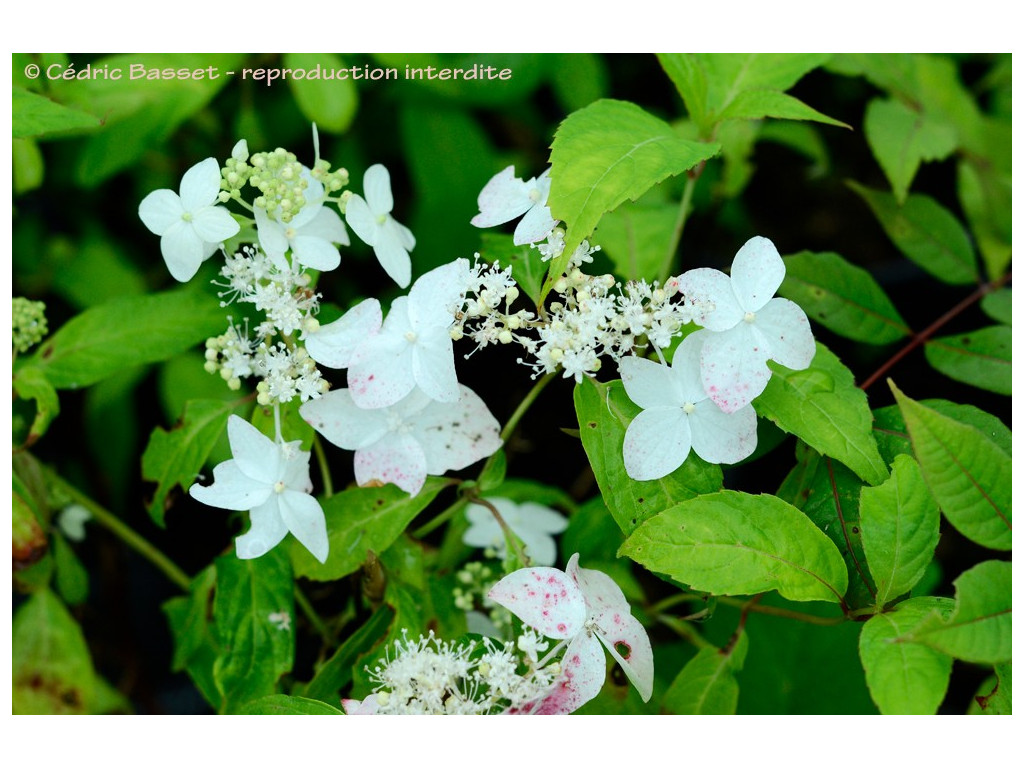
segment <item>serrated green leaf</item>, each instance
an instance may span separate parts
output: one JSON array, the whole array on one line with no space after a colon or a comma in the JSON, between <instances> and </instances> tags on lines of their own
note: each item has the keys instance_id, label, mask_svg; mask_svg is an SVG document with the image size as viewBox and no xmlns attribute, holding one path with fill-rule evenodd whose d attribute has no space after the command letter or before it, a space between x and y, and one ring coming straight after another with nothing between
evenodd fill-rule
<instances>
[{"instance_id":1,"label":"serrated green leaf","mask_svg":"<svg viewBox=\"0 0 1024 768\"><path fill-rule=\"evenodd\" d=\"M1011 507L1011 459L1003 450L973 427L941 414L907 397L890 382L910 435L915 455L920 465L924 478L947 520L963 535L981 545L995 549L1008 550L1012 548Z\"/></svg>"},{"instance_id":2,"label":"serrated green leaf","mask_svg":"<svg viewBox=\"0 0 1024 768\"><path fill-rule=\"evenodd\" d=\"M718 116L721 120L732 119L759 120L766 117L790 120L815 121L839 127L850 128L847 124L832 118L810 107L794 97L780 91L764 90L748 90L737 94Z\"/></svg>"},{"instance_id":3,"label":"serrated green leaf","mask_svg":"<svg viewBox=\"0 0 1024 768\"><path fill-rule=\"evenodd\" d=\"M45 587L34 593L14 614L11 631L13 677L12 686L12 705L14 714L82 714L92 712L95 700L95 675L91 658L81 628L56 596Z\"/></svg>"},{"instance_id":4,"label":"serrated green leaf","mask_svg":"<svg viewBox=\"0 0 1024 768\"><path fill-rule=\"evenodd\" d=\"M44 435L53 419L59 414L60 404L56 390L40 367L33 365L26 365L17 369L13 377L13 390L19 399L35 401L35 414L27 434L22 442L27 447Z\"/></svg>"},{"instance_id":5,"label":"serrated green leaf","mask_svg":"<svg viewBox=\"0 0 1024 768\"><path fill-rule=\"evenodd\" d=\"M1003 288L995 292L985 295L980 302L980 307L991 319L1008 326L1012 324L1012 292L1010 288Z\"/></svg>"},{"instance_id":6,"label":"serrated green leaf","mask_svg":"<svg viewBox=\"0 0 1024 768\"><path fill-rule=\"evenodd\" d=\"M644 279L649 282L657 277L667 256L666 244L670 242L679 214L678 205L665 203L643 204L630 204L626 203L602 217L599 230L599 235L602 251L608 255L615 267L616 274L628 280Z\"/></svg>"},{"instance_id":7,"label":"serrated green leaf","mask_svg":"<svg viewBox=\"0 0 1024 768\"><path fill-rule=\"evenodd\" d=\"M950 611L953 602L945 598L929 597L916 597L901 603L894 611L874 616L865 623L860 635L859 650L871 695L882 714L935 714L943 700L948 686L953 660L951 656L917 644L894 641L935 610Z\"/></svg>"},{"instance_id":8,"label":"serrated green leaf","mask_svg":"<svg viewBox=\"0 0 1024 768\"><path fill-rule=\"evenodd\" d=\"M828 537L842 554L848 573L848 589L844 596L848 608L854 610L874 605L876 601L876 587L867 567L862 538L863 528L860 509L860 495L865 483L841 463L814 451L801 442L797 446L797 464L784 480L777 493L778 497L799 509Z\"/></svg>"},{"instance_id":9,"label":"serrated green leaf","mask_svg":"<svg viewBox=\"0 0 1024 768\"><path fill-rule=\"evenodd\" d=\"M800 371L792 371L770 362L773 374L765 390L753 403L756 411L785 431L795 435L819 452L842 462L868 483L873 485L882 482L888 475L871 431L872 417L865 393L856 387L852 374L829 349L817 342L817 352L809 367Z\"/></svg>"},{"instance_id":10,"label":"serrated green leaf","mask_svg":"<svg viewBox=\"0 0 1024 768\"><path fill-rule=\"evenodd\" d=\"M77 132L95 129L101 125L101 120L93 114L63 105L43 96L14 86L12 108L12 134L15 139L41 137L56 133Z\"/></svg>"},{"instance_id":11,"label":"serrated green leaf","mask_svg":"<svg viewBox=\"0 0 1024 768\"><path fill-rule=\"evenodd\" d=\"M956 131L945 123L935 121L901 101L876 98L869 103L865 117L865 135L875 157L892 186L897 203L901 205L905 202L909 188L921 162L941 160L949 156L956 147Z\"/></svg>"},{"instance_id":12,"label":"serrated green leaf","mask_svg":"<svg viewBox=\"0 0 1024 768\"><path fill-rule=\"evenodd\" d=\"M566 223L565 249L559 258L552 260L546 285L550 284L564 272L566 264L578 245L593 232L602 215L629 199L636 200L653 186L667 178L684 172L715 155L719 150L718 145L684 140L666 123L629 102L602 99L568 116L558 128L552 145L549 204L553 217Z\"/></svg>"},{"instance_id":13,"label":"serrated green leaf","mask_svg":"<svg viewBox=\"0 0 1024 768\"><path fill-rule=\"evenodd\" d=\"M213 400L194 400L187 403L180 423L169 431L156 427L142 456L142 475L145 480L159 483L146 509L157 526L164 527L167 495L176 487L180 485L185 492L197 478L205 463L210 452L225 431L228 418L232 412L232 404Z\"/></svg>"},{"instance_id":14,"label":"serrated green leaf","mask_svg":"<svg viewBox=\"0 0 1024 768\"><path fill-rule=\"evenodd\" d=\"M626 474L622 452L626 428L640 410L627 396L621 382L599 383L587 377L574 388L574 399L583 445L605 502L623 533L630 534L643 521L680 501L716 491L722 487L721 467L707 463L691 453L679 468L661 479L648 481L635 481Z\"/></svg>"},{"instance_id":15,"label":"serrated green leaf","mask_svg":"<svg viewBox=\"0 0 1024 768\"><path fill-rule=\"evenodd\" d=\"M806 312L809 318L820 323L830 330L845 337L871 344L887 344L910 335L911 331L881 287L867 271L850 263L836 253L802 251L784 258L787 272L778 294L795 302Z\"/></svg>"},{"instance_id":16,"label":"serrated green leaf","mask_svg":"<svg viewBox=\"0 0 1024 768\"><path fill-rule=\"evenodd\" d=\"M619 551L652 571L667 575L697 590L719 595L743 595L775 590L788 599L796 601L820 600L840 603L848 587L847 569L842 556L830 539L796 508L776 497L768 495L755 496L732 491L721 491L683 502L647 520L630 535Z\"/></svg>"},{"instance_id":17,"label":"serrated green leaf","mask_svg":"<svg viewBox=\"0 0 1024 768\"><path fill-rule=\"evenodd\" d=\"M935 338L925 343L925 356L931 366L952 379L1003 395L1012 395L1012 331L1010 326L999 325L985 328L965 334Z\"/></svg>"},{"instance_id":18,"label":"serrated green leaf","mask_svg":"<svg viewBox=\"0 0 1024 768\"><path fill-rule=\"evenodd\" d=\"M932 560L939 537L939 510L925 484L917 463L906 455L896 457L890 478L877 487L862 488L860 500L861 534L865 555L877 589L877 604L880 608L915 586Z\"/></svg>"},{"instance_id":19,"label":"serrated green leaf","mask_svg":"<svg viewBox=\"0 0 1024 768\"><path fill-rule=\"evenodd\" d=\"M980 563L962 574L954 582L956 593L956 607L949 617L934 611L915 627L901 636L901 640L923 644L962 660L984 664L1009 662L1012 654L1012 566L1010 562L990 560Z\"/></svg>"},{"instance_id":20,"label":"serrated green leaf","mask_svg":"<svg viewBox=\"0 0 1024 768\"><path fill-rule=\"evenodd\" d=\"M273 694L249 702L240 707L235 713L239 715L343 715L342 711L322 701L283 694Z\"/></svg>"},{"instance_id":21,"label":"serrated green leaf","mask_svg":"<svg viewBox=\"0 0 1024 768\"><path fill-rule=\"evenodd\" d=\"M847 183L869 206L890 239L904 255L938 280L951 284L969 284L977 281L978 275L974 252L969 239L960 222L945 208L929 196L909 195L902 206L898 204L894 195L869 189L851 181Z\"/></svg>"},{"instance_id":22,"label":"serrated green leaf","mask_svg":"<svg viewBox=\"0 0 1024 768\"><path fill-rule=\"evenodd\" d=\"M666 693L663 704L664 709L671 714L710 715L735 715L739 694L739 685L735 676L743 667L749 643L747 633L741 633L735 644L727 652L717 648L702 648L682 669Z\"/></svg>"},{"instance_id":23,"label":"serrated green leaf","mask_svg":"<svg viewBox=\"0 0 1024 768\"><path fill-rule=\"evenodd\" d=\"M303 547L296 541L291 546L291 555L296 575L319 581L333 581L356 571L366 559L368 550L378 554L384 552L402 533L413 519L450 483L442 478L428 477L422 490L414 497L391 484L376 488L355 488L343 491L320 501L326 517L330 553L326 563L321 564Z\"/></svg>"},{"instance_id":24,"label":"serrated green leaf","mask_svg":"<svg viewBox=\"0 0 1024 768\"><path fill-rule=\"evenodd\" d=\"M135 297L129 297L91 308L73 318L42 344L31 360L57 389L72 389L88 386L127 367L165 360L223 330L224 310L206 294L186 289Z\"/></svg>"},{"instance_id":25,"label":"serrated green leaf","mask_svg":"<svg viewBox=\"0 0 1024 768\"><path fill-rule=\"evenodd\" d=\"M217 637L221 650L212 668L218 691L223 695L223 711L232 712L246 702L273 693L278 679L292 668L295 650L294 586L287 554L279 547L256 559L242 560L232 553L216 558L216 584L213 607Z\"/></svg>"},{"instance_id":26,"label":"serrated green leaf","mask_svg":"<svg viewBox=\"0 0 1024 768\"><path fill-rule=\"evenodd\" d=\"M290 77L287 82L303 115L321 130L332 133L344 133L352 123L358 107L358 94L354 81L348 78L322 79ZM320 71L333 73L344 68L345 64L338 55L330 53L284 53L283 58L284 67L303 71L308 74Z\"/></svg>"}]
</instances>

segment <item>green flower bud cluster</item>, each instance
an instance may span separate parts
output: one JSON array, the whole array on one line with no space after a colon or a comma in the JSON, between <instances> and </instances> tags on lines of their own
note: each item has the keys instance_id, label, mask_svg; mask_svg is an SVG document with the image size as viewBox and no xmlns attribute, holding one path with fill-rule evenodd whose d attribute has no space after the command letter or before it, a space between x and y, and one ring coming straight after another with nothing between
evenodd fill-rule
<instances>
[{"instance_id":1,"label":"green flower bud cluster","mask_svg":"<svg viewBox=\"0 0 1024 768\"><path fill-rule=\"evenodd\" d=\"M495 572L491 567L480 561L471 561L462 569L456 573L456 580L459 585L452 590L455 606L466 612L482 609L497 629L511 624L511 614L485 596L502 575Z\"/></svg>"},{"instance_id":2,"label":"green flower bud cluster","mask_svg":"<svg viewBox=\"0 0 1024 768\"><path fill-rule=\"evenodd\" d=\"M302 208L305 202L304 192L308 183L302 176L303 167L297 160L295 154L278 147L274 152L256 153L248 160L252 168L249 179L250 185L258 189L261 195L255 199L254 205L265 209L269 216L279 216L283 223L289 222Z\"/></svg>"},{"instance_id":3,"label":"green flower bud cluster","mask_svg":"<svg viewBox=\"0 0 1024 768\"><path fill-rule=\"evenodd\" d=\"M346 168L340 168L332 172L330 170L330 162L319 158L315 163L311 173L312 177L322 183L328 195L339 191L349 183L349 174Z\"/></svg>"},{"instance_id":4,"label":"green flower bud cluster","mask_svg":"<svg viewBox=\"0 0 1024 768\"><path fill-rule=\"evenodd\" d=\"M32 301L22 297L13 297L13 326L12 341L14 350L18 352L25 352L32 346L40 341L47 335L48 329L45 314L45 304L40 301Z\"/></svg>"},{"instance_id":5,"label":"green flower bud cluster","mask_svg":"<svg viewBox=\"0 0 1024 768\"><path fill-rule=\"evenodd\" d=\"M220 201L225 203L230 199L241 199L241 191L249 180L253 170L244 159L233 157L226 160L221 172L222 177L221 186Z\"/></svg>"}]
</instances>

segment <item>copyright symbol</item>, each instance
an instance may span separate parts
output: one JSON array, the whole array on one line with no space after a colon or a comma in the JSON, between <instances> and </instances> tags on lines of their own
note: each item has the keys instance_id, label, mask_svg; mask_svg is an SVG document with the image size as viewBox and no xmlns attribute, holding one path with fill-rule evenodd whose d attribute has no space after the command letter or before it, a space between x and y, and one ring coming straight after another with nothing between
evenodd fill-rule
<instances>
[{"instance_id":1,"label":"copyright symbol","mask_svg":"<svg viewBox=\"0 0 1024 768\"><path fill-rule=\"evenodd\" d=\"M30 79L34 79L38 78L40 73L40 69L39 65L35 64L28 64L24 70L24 74Z\"/></svg>"}]
</instances>

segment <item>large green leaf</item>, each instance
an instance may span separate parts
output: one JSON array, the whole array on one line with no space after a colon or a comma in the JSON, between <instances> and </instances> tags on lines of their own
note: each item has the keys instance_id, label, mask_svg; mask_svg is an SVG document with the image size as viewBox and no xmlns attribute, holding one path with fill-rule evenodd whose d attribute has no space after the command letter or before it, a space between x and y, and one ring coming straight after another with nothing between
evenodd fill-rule
<instances>
[{"instance_id":1,"label":"large green leaf","mask_svg":"<svg viewBox=\"0 0 1024 768\"><path fill-rule=\"evenodd\" d=\"M862 488L860 501L861 533L865 556L877 589L877 604L880 608L916 585L933 557L939 538L939 510L926 486L917 463L907 455L900 455L895 460L890 478L880 486Z\"/></svg>"},{"instance_id":2,"label":"large green leaf","mask_svg":"<svg viewBox=\"0 0 1024 768\"><path fill-rule=\"evenodd\" d=\"M933 612L912 629L903 633L901 640L921 643L959 659L975 663L992 664L1010 661L1012 653L1012 566L1010 562L990 560L980 563L962 574L953 582L956 589L956 603L954 611L948 617L940 611Z\"/></svg>"},{"instance_id":3,"label":"large green leaf","mask_svg":"<svg viewBox=\"0 0 1024 768\"><path fill-rule=\"evenodd\" d=\"M287 82L303 115L321 130L332 133L344 133L352 122L358 107L358 94L354 80L348 78L318 79L307 76L319 71L334 73L346 67L340 56L330 53L284 53L283 58L284 67L299 70L308 75L302 78L290 77Z\"/></svg>"},{"instance_id":4,"label":"large green leaf","mask_svg":"<svg viewBox=\"0 0 1024 768\"><path fill-rule=\"evenodd\" d=\"M409 524L450 482L442 478L429 477L417 496L413 496L391 484L377 488L355 488L343 491L320 501L326 517L330 552L326 563L320 563L296 541L292 542L291 555L296 575L319 581L333 581L356 571L366 559L368 550L379 555L399 537Z\"/></svg>"},{"instance_id":5,"label":"large green leaf","mask_svg":"<svg viewBox=\"0 0 1024 768\"><path fill-rule=\"evenodd\" d=\"M949 522L966 537L984 546L1007 551L1012 547L1011 490L1011 458L1002 449L974 427L943 415L907 397L890 383L907 426L915 454L927 484Z\"/></svg>"},{"instance_id":6,"label":"large green leaf","mask_svg":"<svg viewBox=\"0 0 1024 768\"><path fill-rule=\"evenodd\" d=\"M659 480L635 481L626 474L622 452L626 428L640 410L627 396L620 380L602 384L585 377L574 389L574 398L581 439L606 505L622 531L628 535L643 521L680 501L716 491L722 487L722 468L703 461L692 452L678 469Z\"/></svg>"},{"instance_id":7,"label":"large green leaf","mask_svg":"<svg viewBox=\"0 0 1024 768\"><path fill-rule=\"evenodd\" d=\"M46 341L31 359L31 363L41 368L50 382L58 389L72 389L90 385L127 367L165 360L223 330L225 323L224 311L215 300L200 292L186 289L135 297L129 297L91 308L71 319Z\"/></svg>"},{"instance_id":8,"label":"large green leaf","mask_svg":"<svg viewBox=\"0 0 1024 768\"><path fill-rule=\"evenodd\" d=\"M698 590L720 595L757 593L774 590L793 601L819 600L840 603L848 585L847 569L842 556L830 539L796 508L776 497L768 495L755 496L732 491L721 491L678 504L651 518L639 526L620 548L620 552L654 572L665 574Z\"/></svg>"},{"instance_id":9,"label":"large green leaf","mask_svg":"<svg viewBox=\"0 0 1024 768\"><path fill-rule=\"evenodd\" d=\"M954 403L939 399L925 399L919 403L939 413L952 419L974 427L1008 456L1012 456L1012 433L997 417L971 405ZM885 461L891 464L900 453L912 454L912 443L898 404L874 410L875 420L874 430L879 447Z\"/></svg>"},{"instance_id":10,"label":"large green leaf","mask_svg":"<svg viewBox=\"0 0 1024 768\"><path fill-rule=\"evenodd\" d=\"M925 343L925 356L932 367L955 380L1004 395L1012 395L1012 331L1009 325L998 325L959 335L935 338Z\"/></svg>"},{"instance_id":11,"label":"large green leaf","mask_svg":"<svg viewBox=\"0 0 1024 768\"><path fill-rule=\"evenodd\" d=\"M213 672L217 687L224 699L223 710L230 713L246 702L273 693L278 679L291 670L295 652L294 586L287 554L279 547L256 559L242 560L232 553L216 559L216 586L213 603L213 612L221 652L214 663Z\"/></svg>"},{"instance_id":12,"label":"large green leaf","mask_svg":"<svg viewBox=\"0 0 1024 768\"><path fill-rule=\"evenodd\" d=\"M770 363L773 374L765 390L753 403L756 411L784 430L799 437L820 453L841 461L869 484L879 484L889 475L871 432L872 416L865 393L856 386L852 374L829 349L818 343L816 355L806 370L794 371Z\"/></svg>"},{"instance_id":13,"label":"large green leaf","mask_svg":"<svg viewBox=\"0 0 1024 768\"><path fill-rule=\"evenodd\" d=\"M153 432L142 457L142 475L144 479L159 483L147 508L150 516L158 526L163 527L167 496L177 485L186 490L196 480L212 449L224 433L228 418L234 408L231 403L213 400L193 400L186 404L181 423L168 432L158 427Z\"/></svg>"},{"instance_id":14,"label":"large green leaf","mask_svg":"<svg viewBox=\"0 0 1024 768\"><path fill-rule=\"evenodd\" d=\"M977 160L963 159L958 166L957 189L959 201L970 226L990 279L995 280L1002 277L1011 260L1012 250L1012 186L1009 172L1001 173L989 164Z\"/></svg>"},{"instance_id":15,"label":"large green leaf","mask_svg":"<svg viewBox=\"0 0 1024 768\"><path fill-rule=\"evenodd\" d=\"M945 695L952 667L952 656L918 644L894 641L934 611L949 612L953 602L946 598L928 597L916 597L901 603L894 611L874 616L864 625L860 635L859 650L871 695L882 714L935 714Z\"/></svg>"},{"instance_id":16,"label":"large green leaf","mask_svg":"<svg viewBox=\"0 0 1024 768\"><path fill-rule=\"evenodd\" d=\"M189 596L174 597L163 604L162 609L166 615L174 642L174 652L171 664L172 672L186 671L199 691L214 710L221 710L223 699L214 677L214 666L221 651L215 635L215 625L210 613L211 600L216 580L216 568L212 563L191 581Z\"/></svg>"},{"instance_id":17,"label":"large green leaf","mask_svg":"<svg viewBox=\"0 0 1024 768\"><path fill-rule=\"evenodd\" d=\"M908 336L911 332L887 295L868 272L850 263L839 255L831 252L815 253L804 251L785 258L786 275L778 293L800 305L811 319L820 323L833 332L854 340L871 344L887 344Z\"/></svg>"},{"instance_id":18,"label":"large green leaf","mask_svg":"<svg viewBox=\"0 0 1024 768\"><path fill-rule=\"evenodd\" d=\"M911 194L901 206L891 193L875 191L850 181L848 185L869 205L890 239L904 255L938 280L951 284L969 284L977 281L978 274L973 247L960 222L945 208L929 196Z\"/></svg>"},{"instance_id":19,"label":"large green leaf","mask_svg":"<svg viewBox=\"0 0 1024 768\"><path fill-rule=\"evenodd\" d=\"M551 152L551 187L549 203L553 217L566 223L565 250L561 256L552 261L548 277L548 285L560 276L577 246L592 233L602 215L628 200L636 200L653 186L671 176L681 174L713 156L719 151L718 145L684 140L666 123L629 102L602 99L568 116L557 129Z\"/></svg>"},{"instance_id":20,"label":"large green leaf","mask_svg":"<svg viewBox=\"0 0 1024 768\"><path fill-rule=\"evenodd\" d=\"M735 644L726 649L719 649L714 647L702 648L679 673L666 693L663 704L663 709L672 714L687 714L728 715L735 714L739 695L739 687L735 674L742 670L749 642L747 634L741 633Z\"/></svg>"},{"instance_id":21,"label":"large green leaf","mask_svg":"<svg viewBox=\"0 0 1024 768\"><path fill-rule=\"evenodd\" d=\"M842 464L826 456L820 455L800 441L796 451L798 462L784 480L777 493L778 497L801 510L833 543L843 556L849 579L848 589L844 596L847 607L854 610L874 605L876 601L876 588L867 565L862 540L863 527L860 510L860 495L865 483Z\"/></svg>"},{"instance_id":22,"label":"large green leaf","mask_svg":"<svg viewBox=\"0 0 1024 768\"><path fill-rule=\"evenodd\" d=\"M865 117L865 135L875 157L890 181L897 203L901 205L905 202L909 188L921 162L941 160L949 156L956 147L956 132L950 125L930 119L919 111L898 100L876 98L869 103Z\"/></svg>"},{"instance_id":23,"label":"large green leaf","mask_svg":"<svg viewBox=\"0 0 1024 768\"><path fill-rule=\"evenodd\" d=\"M84 714L92 711L95 699L95 674L87 645L80 627L61 602L52 592L45 588L36 592L15 612L11 630L13 676L12 683L13 714Z\"/></svg>"},{"instance_id":24,"label":"large green leaf","mask_svg":"<svg viewBox=\"0 0 1024 768\"><path fill-rule=\"evenodd\" d=\"M791 95L777 91L763 90L750 90L739 93L718 116L721 120L734 119L759 120L766 117L790 120L815 121L839 127L850 128L844 123L829 117L805 104Z\"/></svg>"},{"instance_id":25,"label":"large green leaf","mask_svg":"<svg viewBox=\"0 0 1024 768\"><path fill-rule=\"evenodd\" d=\"M95 129L101 125L101 120L93 114L65 106L38 94L32 93L22 88L14 87L12 107L12 134L14 138L40 137L55 133L72 132Z\"/></svg>"},{"instance_id":26,"label":"large green leaf","mask_svg":"<svg viewBox=\"0 0 1024 768\"><path fill-rule=\"evenodd\" d=\"M342 715L342 711L319 700L281 694L274 694L248 702L237 710L237 714L242 715Z\"/></svg>"}]
</instances>

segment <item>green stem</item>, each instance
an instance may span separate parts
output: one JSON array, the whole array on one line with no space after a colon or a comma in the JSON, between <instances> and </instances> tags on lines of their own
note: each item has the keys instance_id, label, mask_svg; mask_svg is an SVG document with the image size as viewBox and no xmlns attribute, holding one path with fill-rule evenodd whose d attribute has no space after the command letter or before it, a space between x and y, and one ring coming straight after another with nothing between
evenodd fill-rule
<instances>
[{"instance_id":1,"label":"green stem","mask_svg":"<svg viewBox=\"0 0 1024 768\"><path fill-rule=\"evenodd\" d=\"M469 498L466 496L461 496L442 512L412 533L413 538L420 539L439 527L455 515L469 503Z\"/></svg>"},{"instance_id":2,"label":"green stem","mask_svg":"<svg viewBox=\"0 0 1024 768\"><path fill-rule=\"evenodd\" d=\"M699 649L716 647L704 638L688 623L676 617L665 614L657 615L657 620L671 629L682 638L690 642Z\"/></svg>"},{"instance_id":3,"label":"green stem","mask_svg":"<svg viewBox=\"0 0 1024 768\"><path fill-rule=\"evenodd\" d=\"M318 466L320 470L321 479L324 487L324 499L333 497L333 485L328 464L323 446L318 434L315 434L312 443Z\"/></svg>"},{"instance_id":4,"label":"green stem","mask_svg":"<svg viewBox=\"0 0 1024 768\"><path fill-rule=\"evenodd\" d=\"M658 277L659 284L664 285L671 273L675 260L675 256L682 236L685 223L690 211L693 194L700 171L688 173L671 240Z\"/></svg>"},{"instance_id":5,"label":"green stem","mask_svg":"<svg viewBox=\"0 0 1024 768\"><path fill-rule=\"evenodd\" d=\"M159 550L128 526L115 515L81 492L58 475L50 468L40 465L50 483L77 503L86 508L94 519L113 533L130 547L147 559L174 583L187 593L190 589L191 578Z\"/></svg>"},{"instance_id":6,"label":"green stem","mask_svg":"<svg viewBox=\"0 0 1024 768\"><path fill-rule=\"evenodd\" d=\"M295 600L297 605L323 640L326 645L334 646L334 638L328 628L321 619L304 593L296 582L294 590Z\"/></svg>"}]
</instances>

